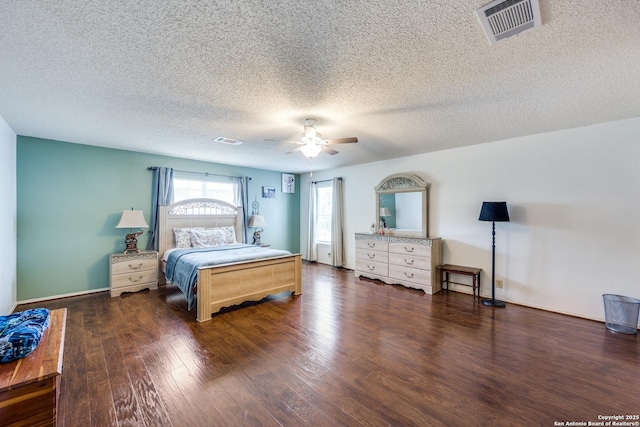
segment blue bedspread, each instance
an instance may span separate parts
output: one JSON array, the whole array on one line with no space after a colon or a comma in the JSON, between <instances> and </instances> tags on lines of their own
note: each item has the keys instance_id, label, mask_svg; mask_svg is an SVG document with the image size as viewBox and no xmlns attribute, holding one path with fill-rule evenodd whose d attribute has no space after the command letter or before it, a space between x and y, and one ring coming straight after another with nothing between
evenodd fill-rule
<instances>
[{"instance_id":1,"label":"blue bedspread","mask_svg":"<svg viewBox=\"0 0 640 427\"><path fill-rule=\"evenodd\" d=\"M248 261L281 256L292 255L288 251L266 248L245 244L237 244L203 248L193 248L177 249L171 252L167 259L165 270L166 279L180 288L188 301L188 309L191 310L195 305L196 297L195 286L198 272L198 268L202 267Z\"/></svg>"}]
</instances>

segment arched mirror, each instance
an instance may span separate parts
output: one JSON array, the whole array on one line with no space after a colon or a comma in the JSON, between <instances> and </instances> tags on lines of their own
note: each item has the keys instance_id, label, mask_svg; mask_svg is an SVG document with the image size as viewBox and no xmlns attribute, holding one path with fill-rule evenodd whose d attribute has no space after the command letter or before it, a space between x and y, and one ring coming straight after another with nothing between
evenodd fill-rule
<instances>
[{"instance_id":1,"label":"arched mirror","mask_svg":"<svg viewBox=\"0 0 640 427\"><path fill-rule=\"evenodd\" d=\"M385 178L376 188L376 215L379 225L389 229L389 233L394 235L426 238L428 234L428 194L429 184L415 174L395 174Z\"/></svg>"}]
</instances>

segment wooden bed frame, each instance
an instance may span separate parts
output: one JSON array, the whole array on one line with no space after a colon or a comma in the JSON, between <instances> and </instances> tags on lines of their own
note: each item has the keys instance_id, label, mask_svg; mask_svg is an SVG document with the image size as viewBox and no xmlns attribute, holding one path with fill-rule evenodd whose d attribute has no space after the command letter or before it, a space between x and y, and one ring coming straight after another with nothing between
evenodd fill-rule
<instances>
[{"instance_id":1,"label":"wooden bed frame","mask_svg":"<svg viewBox=\"0 0 640 427\"><path fill-rule=\"evenodd\" d=\"M296 295L301 294L301 254L283 256L200 268L198 272L197 305L197 321L202 322L210 320L213 313L217 313L221 308L238 304L248 301L259 301L267 296L285 291L289 291ZM168 249L176 247L173 228L200 227L209 228L227 226L235 226L236 240L240 243L243 239L244 216L242 207L236 207L223 201L212 199L191 199L175 203L169 206L161 206L159 220L159 252L161 256ZM164 263L160 260L160 282L166 283L164 275Z\"/></svg>"}]
</instances>

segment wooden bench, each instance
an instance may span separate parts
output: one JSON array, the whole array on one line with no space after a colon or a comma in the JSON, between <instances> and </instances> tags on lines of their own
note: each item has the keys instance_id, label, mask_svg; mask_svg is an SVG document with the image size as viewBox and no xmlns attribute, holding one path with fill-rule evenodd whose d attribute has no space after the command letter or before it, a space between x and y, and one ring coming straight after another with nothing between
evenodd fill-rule
<instances>
[{"instance_id":1,"label":"wooden bench","mask_svg":"<svg viewBox=\"0 0 640 427\"><path fill-rule=\"evenodd\" d=\"M0 425L5 426L56 426L56 418L62 368L67 309L50 310L50 325L43 334L40 342L34 351L23 358L6 363L0 365Z\"/></svg>"},{"instance_id":2,"label":"wooden bench","mask_svg":"<svg viewBox=\"0 0 640 427\"><path fill-rule=\"evenodd\" d=\"M438 266L438 270L440 271L440 278L443 290L445 285L447 290L449 289L449 284L451 283L459 285L472 286L473 297L476 298L476 288L479 298L480 294L480 274L482 270L481 268L470 267L448 264ZM464 275L472 277L472 284L470 285L469 284L451 281L449 277L450 274Z\"/></svg>"}]
</instances>

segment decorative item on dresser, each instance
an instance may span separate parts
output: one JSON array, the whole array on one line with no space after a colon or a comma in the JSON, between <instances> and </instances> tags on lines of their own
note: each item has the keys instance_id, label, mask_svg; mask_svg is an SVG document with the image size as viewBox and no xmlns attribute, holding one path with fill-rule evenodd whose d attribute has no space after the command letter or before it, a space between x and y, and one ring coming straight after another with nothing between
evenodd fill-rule
<instances>
[{"instance_id":1,"label":"decorative item on dresser","mask_svg":"<svg viewBox=\"0 0 640 427\"><path fill-rule=\"evenodd\" d=\"M110 255L110 292L112 297L118 296L124 292L134 292L145 289L157 289L158 285L158 251L142 251L138 253L128 254L115 253Z\"/></svg>"},{"instance_id":2,"label":"decorative item on dresser","mask_svg":"<svg viewBox=\"0 0 640 427\"><path fill-rule=\"evenodd\" d=\"M441 291L441 284L438 278L437 267L441 262L441 239L436 239L381 235L373 235L369 233L356 233L356 268L355 273L356 277L366 277L380 280L389 284L398 284L417 289L421 289L428 294L433 294Z\"/></svg>"}]
</instances>

